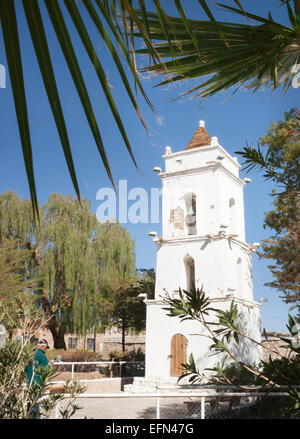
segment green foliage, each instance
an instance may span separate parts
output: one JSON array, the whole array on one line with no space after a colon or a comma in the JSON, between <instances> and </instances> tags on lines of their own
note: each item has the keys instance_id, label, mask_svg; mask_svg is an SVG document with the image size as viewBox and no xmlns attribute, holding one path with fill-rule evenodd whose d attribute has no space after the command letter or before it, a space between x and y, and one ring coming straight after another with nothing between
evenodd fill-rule
<instances>
[{"instance_id":1,"label":"green foliage","mask_svg":"<svg viewBox=\"0 0 300 439\"><path fill-rule=\"evenodd\" d=\"M210 302L208 298L206 298L202 287L200 291L197 287L197 290L194 285L189 291L183 290L179 287L179 299L172 298L166 293L166 301L170 306L167 308L162 308L169 312L168 316L173 317L179 317L181 321L188 320L198 320L203 322L202 315L208 315L212 308L209 307Z\"/></svg>"},{"instance_id":2,"label":"green foliage","mask_svg":"<svg viewBox=\"0 0 300 439\"><path fill-rule=\"evenodd\" d=\"M99 300L99 304L102 308L100 315L102 329L108 326L114 326L122 331L122 348L125 352L125 335L128 330L134 330L139 332L145 328L145 307L142 301L137 297L139 293L135 287L138 280L135 264L135 244L128 232L119 223L113 222L108 222L100 226L100 239L99 241L101 248L99 248L101 273L101 286L102 296Z\"/></svg>"},{"instance_id":3,"label":"green foliage","mask_svg":"<svg viewBox=\"0 0 300 439\"><path fill-rule=\"evenodd\" d=\"M241 364L232 363L228 365L218 363L217 367L214 369L216 373L215 378L218 384L230 384L239 386L244 385L256 385L258 380L257 376L252 373ZM252 366L248 364L249 368Z\"/></svg>"},{"instance_id":4,"label":"green foliage","mask_svg":"<svg viewBox=\"0 0 300 439\"><path fill-rule=\"evenodd\" d=\"M149 299L154 299L155 295L155 274L154 269L140 269L139 272L139 278L135 286L133 287L136 289L137 295L142 294L146 294L146 298Z\"/></svg>"},{"instance_id":5,"label":"green foliage","mask_svg":"<svg viewBox=\"0 0 300 439\"><path fill-rule=\"evenodd\" d=\"M145 354L140 347L136 350L131 350L124 352L117 351L113 351L109 352L109 361L116 361L114 362L124 361L128 362L135 361L144 361L145 359Z\"/></svg>"},{"instance_id":6,"label":"green foliage","mask_svg":"<svg viewBox=\"0 0 300 439\"><path fill-rule=\"evenodd\" d=\"M226 311L211 307L211 300L205 296L204 290L198 291L193 287L190 292L183 292L179 289L181 299L174 299L167 295L164 300L168 304L168 308L163 308L169 311L169 316L178 318L182 321L187 319L196 321L200 323L199 335L210 339L210 349L213 355L218 355L218 359L213 368L208 368L203 371L198 370L193 354L191 353L187 363L182 365L186 372L177 381L187 378L189 383L193 384L199 382L210 382L220 384L227 384L239 386L255 385L257 390L266 391L278 389L282 385L288 385L289 398L283 398L280 413L287 417L289 413L293 416L299 416L300 398L299 393L295 386L299 384L300 369L299 354L300 354L299 331L295 318L290 315L287 327L291 337L281 337L282 341L286 343L285 347L289 347L287 357L281 356L279 351L266 346L249 335L241 325L241 316L236 304L232 300L230 308ZM238 357L235 349L241 340L249 342L264 349L268 349L270 355L268 363L263 361L258 365L248 364ZM272 354L276 354L277 358L273 359Z\"/></svg>"},{"instance_id":7,"label":"green foliage","mask_svg":"<svg viewBox=\"0 0 300 439\"><path fill-rule=\"evenodd\" d=\"M210 96L234 86L256 90L264 86L276 89L280 86L285 90L290 87L293 78L291 67L299 61L299 0L293 0L294 12L289 2L285 2L290 23L289 27L274 21L269 13L268 19L246 12L239 1L233 0L232 6L219 4L223 10L233 14L233 22L217 22L205 0L195 1L195 6L206 13L209 21L188 19L181 1L173 1L180 17L169 17L159 0L152 1L155 12L147 12L144 0L129 2L125 0L102 1L96 0L95 5L89 0L82 1L82 8L73 0L65 0L63 9L58 1L44 0L45 12L63 55L107 174L114 186L114 182L98 124L77 56L77 47L72 41L69 30L69 23L73 26L95 71L110 111L132 159L136 165L129 140L106 77L104 65L100 61L89 34L89 23L94 25L115 66L130 102L145 128L146 124L142 116L133 91L130 78L152 110L152 105L143 88L137 72L136 53L149 53L150 65L140 69L166 75L166 80L161 81L158 85L199 78L207 78L188 92L199 92L200 96ZM63 150L68 169L77 197L81 202L81 196L72 154L72 150L53 67L53 58L50 53L44 24L45 16L36 0L20 2L24 13L17 17L14 0L2 0L0 8L0 17L4 48L6 55L24 161L30 192L34 219L39 216L32 152L32 145L26 95L26 83L23 73L24 52L20 45L19 31L26 23L49 103ZM136 37L140 48L141 38L146 49L135 50ZM238 22L238 17L247 23Z\"/></svg>"},{"instance_id":8,"label":"green foliage","mask_svg":"<svg viewBox=\"0 0 300 439\"><path fill-rule=\"evenodd\" d=\"M197 96L208 97L233 87L237 90L242 87L256 91L262 87L269 87L275 90L280 86L285 90L289 88L292 81L291 67L298 62L300 50L298 37L300 24L298 9L300 3L296 0L294 12L288 3L286 7L290 21L289 27L274 21L270 15L266 18L245 11L240 2L234 1L231 6L218 3L222 10L231 13L233 20L229 22L217 22L209 8L206 1L195 2L195 7L201 5L210 21L191 19L186 17L182 4L179 0L175 2L180 17L170 17L157 1L160 6L154 12L145 13L141 10L137 12L140 20L146 15L148 34L142 26L137 25L138 29L135 36L145 38L146 32L160 58L158 62L154 62L140 70L166 76L157 85L162 86L166 84L199 79L199 84L183 94L198 92ZM135 52L156 55L152 47L146 47Z\"/></svg>"},{"instance_id":9,"label":"green foliage","mask_svg":"<svg viewBox=\"0 0 300 439\"><path fill-rule=\"evenodd\" d=\"M34 334L41 327L46 324L46 320L43 317L39 309L32 305L32 301L28 298L20 297L16 297L6 301L0 301L0 321L5 327L10 337L15 329L19 329L25 338L23 343L27 343L30 339L30 334Z\"/></svg>"},{"instance_id":10,"label":"green foliage","mask_svg":"<svg viewBox=\"0 0 300 439\"><path fill-rule=\"evenodd\" d=\"M273 359L270 357L268 362L262 362L263 368L263 374L273 381L281 385L285 385L292 386L300 385L300 359L298 355L291 358L283 357L277 359Z\"/></svg>"},{"instance_id":11,"label":"green foliage","mask_svg":"<svg viewBox=\"0 0 300 439\"><path fill-rule=\"evenodd\" d=\"M290 336L291 337L287 338L282 336L279 338L286 343L285 347L287 347L292 353L296 354L300 354L300 326L297 318L294 317L289 314L288 317L288 323L286 326L289 332Z\"/></svg>"},{"instance_id":12,"label":"green foliage","mask_svg":"<svg viewBox=\"0 0 300 439\"><path fill-rule=\"evenodd\" d=\"M130 287L122 291L118 291L115 295L115 304L113 313L114 323L117 327L123 328L127 331L128 330L133 330L137 332L140 332L145 329L146 312L146 308L144 303L142 299L137 296L136 288Z\"/></svg>"},{"instance_id":13,"label":"green foliage","mask_svg":"<svg viewBox=\"0 0 300 439\"><path fill-rule=\"evenodd\" d=\"M273 181L276 186L272 195L274 209L265 213L264 227L275 232L273 236L262 242L262 251L258 252L259 256L272 261L269 267L273 276L273 280L265 284L283 293L282 298L289 303L298 303L300 287L300 228L299 224L300 210L300 117L296 108L284 114L284 120L276 123L272 123L265 136L260 138L256 149L252 147L248 147L238 153L245 159L245 169L251 170L258 169L264 171L264 177ZM266 152L262 153L264 148Z\"/></svg>"},{"instance_id":14,"label":"green foliage","mask_svg":"<svg viewBox=\"0 0 300 439\"><path fill-rule=\"evenodd\" d=\"M32 279L32 263L31 265L32 255L31 251L26 248L20 248L18 240L4 238L0 243L0 271L1 275L0 280L0 294L1 300L9 300L11 294L24 294L25 289L33 289L37 287L38 279Z\"/></svg>"},{"instance_id":15,"label":"green foliage","mask_svg":"<svg viewBox=\"0 0 300 439\"><path fill-rule=\"evenodd\" d=\"M187 363L182 363L181 366L187 371L181 375L178 380L178 382L184 378L189 376L189 383L192 384L201 381L202 377L201 373L199 371L196 367L193 354L191 353L190 355Z\"/></svg>"},{"instance_id":16,"label":"green foliage","mask_svg":"<svg viewBox=\"0 0 300 439\"><path fill-rule=\"evenodd\" d=\"M100 253L100 262L102 277L102 284L113 291L117 291L120 282L127 282L132 283L136 268L135 265L135 253L134 242L126 229L116 222L107 222L99 226L99 234L98 249ZM97 243L96 237L93 244Z\"/></svg>"},{"instance_id":17,"label":"green foliage","mask_svg":"<svg viewBox=\"0 0 300 439\"><path fill-rule=\"evenodd\" d=\"M248 407L237 410L229 415L231 419L295 419L299 419L299 415L291 409L288 408L291 402L291 397L261 397L257 399L256 403Z\"/></svg>"},{"instance_id":18,"label":"green foliage","mask_svg":"<svg viewBox=\"0 0 300 439\"><path fill-rule=\"evenodd\" d=\"M12 313L13 307L6 304L1 304L1 308L0 321L7 321L8 315L13 326L21 329L23 336L20 341L16 341L7 339L5 345L0 351L0 419L30 419L38 417L37 404L40 406L39 410L42 417L46 418L50 416L58 402L63 399L63 395L59 395L49 394L49 390L52 386L51 381L53 381L55 372L51 367L39 367L35 371L41 378L40 382L34 380L30 383L26 383L25 367L32 363L35 354L34 347L29 341L37 329L45 324L36 308L33 308L29 305L21 301L17 301L15 305L16 311ZM75 382L73 383L66 383L65 388L66 393L70 393L71 397L61 413L61 417L68 418L79 408L75 403L76 395L84 391L83 387Z\"/></svg>"},{"instance_id":19,"label":"green foliage","mask_svg":"<svg viewBox=\"0 0 300 439\"><path fill-rule=\"evenodd\" d=\"M95 25L103 45L107 48L130 102L142 124L146 127L125 69L124 64L128 67L135 85L141 92L147 103L152 106L144 91L129 53L129 48L125 45L122 37L118 31L119 27L114 28L112 24L112 16L106 2L97 1L95 6L88 0L82 2L84 13L74 0L68 0L64 1L66 9L61 9L61 3L56 0L44 0L42 5L46 12L46 16L40 9L40 3L35 0L29 2L25 0L19 3L24 13L17 17L15 5L15 1L3 0L0 5L0 18L3 40L3 44L7 59L8 72L12 89L14 104L31 198L34 217L39 217L39 210L36 190L32 151L32 146L27 104L25 80L22 67L26 53L21 49L20 42L22 38L18 31L27 26L45 90L60 140L68 169L77 197L81 201L80 190L75 169L70 141L53 67L53 57L49 51L47 35L45 29L45 18L52 29L60 47L83 109L97 148L107 174L114 185L113 178L108 161L100 130L78 60L76 46L74 47L69 31L69 20L81 42L91 64L94 69L105 97L105 101L134 163L135 159L116 103L109 86L104 68L92 43L85 20ZM120 57L121 52L124 56L123 63ZM128 2L119 1L123 5Z\"/></svg>"},{"instance_id":20,"label":"green foliage","mask_svg":"<svg viewBox=\"0 0 300 439\"><path fill-rule=\"evenodd\" d=\"M283 188L284 192L299 191L299 183L300 171L299 167L300 147L300 117L297 109L292 109L284 114L284 120L276 123L272 122L265 136L261 137L257 143L257 149L253 145L245 147L243 151L235 152L245 159L243 169L248 171L255 170L260 170L265 171L264 178L273 180L273 182Z\"/></svg>"},{"instance_id":21,"label":"green foliage","mask_svg":"<svg viewBox=\"0 0 300 439\"><path fill-rule=\"evenodd\" d=\"M101 356L99 353L82 349L76 350L53 349L49 349L51 350L47 350L47 356L49 360L55 360L58 356L60 357L62 362L84 362L82 361L91 362L101 360Z\"/></svg>"},{"instance_id":22,"label":"green foliage","mask_svg":"<svg viewBox=\"0 0 300 439\"><path fill-rule=\"evenodd\" d=\"M238 322L238 310L237 306L234 302L234 300L232 300L230 308L228 311L219 310L221 309L216 310L217 316L217 323L211 323L211 325L216 325L222 328L214 330L214 334L218 336L222 335L222 341L226 340L227 344L231 341L232 335L236 343L239 344L239 339L238 335L239 331ZM216 346L214 347L218 349L222 348L223 343L215 338ZM218 348L217 345L221 345Z\"/></svg>"},{"instance_id":23,"label":"green foliage","mask_svg":"<svg viewBox=\"0 0 300 439\"><path fill-rule=\"evenodd\" d=\"M60 318L71 333L85 334L96 318L93 314L94 296L98 293L100 278L98 245L91 243L93 237L97 238L99 230L96 217L91 211L89 202L85 201L82 209L75 199L57 194L52 194L44 207L45 217L43 232L43 252L44 256L41 262L41 268L43 275L43 287L41 300L45 310L47 309L51 312L56 312L56 308L60 309Z\"/></svg>"},{"instance_id":24,"label":"green foliage","mask_svg":"<svg viewBox=\"0 0 300 439\"><path fill-rule=\"evenodd\" d=\"M91 210L89 201L84 200L81 207L76 199L58 194L51 194L46 204L40 208L40 229L34 229L29 200L21 200L15 193L7 192L0 196L0 234L5 240L6 248L15 246L11 252L12 268L8 265L9 253L4 254L4 263L7 274L13 287L20 281L20 289L24 296L29 296L26 286L33 292L30 296L42 309L48 321L47 325L53 336L55 348L65 348L64 335L65 331L84 335L89 329L97 330L99 326L111 323L115 305L115 293L132 284L135 273L135 264L134 243L126 230L118 224L99 224L95 215ZM12 282L12 269L14 269L16 281ZM3 294L0 280L0 296ZM0 245L0 268L2 262ZM9 289L15 294L18 290Z\"/></svg>"}]
</instances>

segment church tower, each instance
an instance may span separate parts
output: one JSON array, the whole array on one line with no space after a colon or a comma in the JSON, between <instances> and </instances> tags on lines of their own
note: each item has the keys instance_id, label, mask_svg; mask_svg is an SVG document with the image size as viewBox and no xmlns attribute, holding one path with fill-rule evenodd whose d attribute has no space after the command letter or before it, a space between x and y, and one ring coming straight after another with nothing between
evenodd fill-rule
<instances>
[{"instance_id":1,"label":"church tower","mask_svg":"<svg viewBox=\"0 0 300 439\"><path fill-rule=\"evenodd\" d=\"M245 240L245 231L243 190L249 179L240 180L239 173L240 166L236 158L231 156L219 143L217 137L209 137L204 121L200 121L199 126L188 145L183 151L173 152L171 147L167 146L163 157L165 161L165 170L159 173L162 183L162 236L153 238L157 248L156 278L155 299L145 301L147 308L146 343L146 380L176 381L182 373L181 363L186 363L191 352L200 371L213 366L216 357L210 357L208 339L200 336L203 331L199 323L191 321L180 322L177 318L167 316L163 299L166 292L173 297L177 297L179 288L189 289L194 282L197 289L202 287L215 308L228 309L233 298L238 306L248 331L255 340L260 341L260 305L253 300L252 266L251 255L257 246L247 244ZM241 349L243 360L250 363L259 363L260 353L254 345L242 345Z\"/></svg>"}]
</instances>

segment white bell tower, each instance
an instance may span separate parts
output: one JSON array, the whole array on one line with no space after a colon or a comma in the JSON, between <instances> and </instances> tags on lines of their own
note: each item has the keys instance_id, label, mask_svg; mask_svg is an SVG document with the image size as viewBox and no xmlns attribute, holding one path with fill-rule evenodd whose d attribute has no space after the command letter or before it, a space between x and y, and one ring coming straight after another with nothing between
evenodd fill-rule
<instances>
[{"instance_id":1,"label":"white bell tower","mask_svg":"<svg viewBox=\"0 0 300 439\"><path fill-rule=\"evenodd\" d=\"M193 353L196 363L200 370L213 365L217 357L208 357L209 346L206 338L199 335L203 328L193 321L180 322L177 318L169 317L163 308L167 305L162 301L166 291L175 298L179 288L189 289L193 282L198 289L202 286L207 296L212 299L214 308L228 309L233 298L244 318L248 331L255 340L260 341L260 305L253 300L252 266L251 255L256 247L245 242L245 231L243 189L247 183L239 177L239 164L236 158L231 156L219 143L217 137L210 137L206 130L204 121L200 121L199 126L188 145L183 151L173 152L171 147L167 146L163 157L165 161L165 171L159 174L162 181L162 236L154 238L157 248L155 300L145 300L147 307L146 343L146 380L176 381L182 373L180 364L187 361L189 354ZM241 350L244 360L250 363L259 362L260 352L253 344L241 345Z\"/></svg>"}]
</instances>

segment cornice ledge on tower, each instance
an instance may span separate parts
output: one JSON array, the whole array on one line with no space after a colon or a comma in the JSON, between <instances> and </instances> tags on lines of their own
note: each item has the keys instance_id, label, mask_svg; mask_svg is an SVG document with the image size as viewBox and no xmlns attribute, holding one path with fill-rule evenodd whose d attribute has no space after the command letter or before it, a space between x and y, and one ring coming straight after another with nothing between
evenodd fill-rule
<instances>
[{"instance_id":1,"label":"cornice ledge on tower","mask_svg":"<svg viewBox=\"0 0 300 439\"><path fill-rule=\"evenodd\" d=\"M234 296L229 296L225 297L219 296L210 296L208 293L207 297L210 301L214 303L219 302L231 302L233 299L235 303L236 303L244 306L251 309L252 308L259 308L259 310L262 306L261 303L254 301L255 300L246 299ZM162 305L166 306L166 301L161 298L162 299L145 299L144 302L147 305L155 305L162 306Z\"/></svg>"},{"instance_id":2,"label":"cornice ledge on tower","mask_svg":"<svg viewBox=\"0 0 300 439\"><path fill-rule=\"evenodd\" d=\"M206 146L201 147L201 152L206 151L218 150L218 149L238 168L242 167L241 166L238 162L236 158L231 156L218 142L217 144ZM187 149L179 151L170 153L162 155L164 156L161 157L166 160L176 157L179 157L191 154L193 154L196 152L195 149L185 150Z\"/></svg>"},{"instance_id":3,"label":"cornice ledge on tower","mask_svg":"<svg viewBox=\"0 0 300 439\"><path fill-rule=\"evenodd\" d=\"M229 235L223 234L217 234L211 235L205 234L207 235L189 235L180 237L162 238L155 243L158 245L176 245L181 242L183 243L197 241L204 242L208 240L215 241L225 240L236 245L240 247L248 253L251 254L251 245L243 241L239 240L234 237L231 238Z\"/></svg>"},{"instance_id":4,"label":"cornice ledge on tower","mask_svg":"<svg viewBox=\"0 0 300 439\"><path fill-rule=\"evenodd\" d=\"M203 172L208 172L215 168L217 171L217 169L222 171L226 173L235 179L235 181L244 186L246 185L245 181L244 181L229 170L221 163L216 163L205 165L195 168L180 169L178 170L161 172L159 175L162 179L171 178L175 178L179 176L187 174L191 174Z\"/></svg>"},{"instance_id":5,"label":"cornice ledge on tower","mask_svg":"<svg viewBox=\"0 0 300 439\"><path fill-rule=\"evenodd\" d=\"M250 299L240 298L242 297L237 297L233 295L231 296L232 295L225 297L216 296L212 297L208 297L211 302L221 302L232 301L232 299L235 303L240 304L247 307L248 308L253 308L255 307L260 309L262 307L261 303L255 301Z\"/></svg>"}]
</instances>

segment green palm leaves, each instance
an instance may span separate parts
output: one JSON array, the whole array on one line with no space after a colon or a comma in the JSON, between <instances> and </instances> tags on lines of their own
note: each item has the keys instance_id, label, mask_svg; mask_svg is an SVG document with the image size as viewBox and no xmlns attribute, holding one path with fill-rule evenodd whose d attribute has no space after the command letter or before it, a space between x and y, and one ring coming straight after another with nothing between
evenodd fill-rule
<instances>
[{"instance_id":1,"label":"green palm leaves","mask_svg":"<svg viewBox=\"0 0 300 439\"><path fill-rule=\"evenodd\" d=\"M0 0L0 17L3 37L12 89L20 136L34 214L38 217L38 205L35 182L31 140L23 73L20 45L20 38L14 0ZM68 133L57 87L42 16L38 0L21 0L35 53L47 95L61 143L71 179L78 198L80 201L80 191L76 175ZM103 143L99 127L72 42L60 4L57 0L44 0L45 6L71 75L104 166L110 180L114 184L105 149ZM96 0L97 12L91 0L83 0L82 3L88 12L91 19L95 24L114 61L130 100L145 127L145 123L138 106L115 45L116 45L124 55L135 83L150 106L151 104L142 87L135 70L131 59L120 35L113 27L112 20L104 1ZM132 159L136 165L129 141L115 102L111 93L105 73L91 40L75 0L64 0L65 5L95 70L114 119ZM105 28L104 23L114 31L115 42L113 43Z\"/></svg>"},{"instance_id":2,"label":"green palm leaves","mask_svg":"<svg viewBox=\"0 0 300 439\"><path fill-rule=\"evenodd\" d=\"M23 154L33 208L34 212L38 212L38 203L36 194L33 167L33 163L29 125L26 101L22 66L17 23L14 2L8 0L0 1L0 15L4 42L10 78L11 78L12 90L14 99L19 130L22 143Z\"/></svg>"},{"instance_id":3,"label":"green palm leaves","mask_svg":"<svg viewBox=\"0 0 300 439\"><path fill-rule=\"evenodd\" d=\"M287 27L274 21L269 13L269 19L245 12L239 1L234 0L237 8L219 4L223 9L247 18L247 24L216 22L205 1L199 0L210 20L206 21L192 20L187 19L180 0L174 0L181 17L167 17L164 28L162 24L162 18L156 13L147 13L151 41L156 41L155 48L164 62L148 65L141 71L151 71L161 74L168 73L169 77L162 81L158 85L185 80L206 79L186 93L197 92L200 97L207 97L234 86L240 87L244 86L254 91L263 86L271 87L275 89L281 84L285 90L292 84L292 67L300 62L300 29L299 0L294 1L294 13L288 1L286 5L291 27ZM148 52L148 48L136 51L143 54Z\"/></svg>"},{"instance_id":4,"label":"green palm leaves","mask_svg":"<svg viewBox=\"0 0 300 439\"><path fill-rule=\"evenodd\" d=\"M113 179L99 127L64 16L68 14L79 36L98 78L114 120L135 165L134 155L116 104L111 92L103 67L89 35L87 26L83 19L82 8L89 19L95 26L115 65L130 101L145 129L146 125L140 111L129 79L133 80L135 91L139 91L152 110L152 105L141 84L136 64L136 53L145 53L149 55L150 64L140 70L155 72L161 75L168 75L158 85L176 81L205 79L186 93L195 92L202 97L207 97L234 86L244 86L255 91L262 86L276 88L281 84L285 91L291 84L293 77L292 68L300 62L300 0L283 0L292 26L288 27L274 21L271 16L265 18L245 12L239 0L233 0L235 7L220 5L223 9L247 19L247 24L217 22L205 0L193 0L208 17L208 21L191 20L187 18L181 0L173 0L180 17L169 17L159 0L152 1L155 12L147 12L144 0L83 0L79 3L75 0L22 0L22 6L47 95L75 191L80 201L80 190L76 175L68 133L58 90L44 26L45 17L41 13L39 5L43 2L65 59L98 150L108 176L114 186ZM35 182L31 140L22 64L19 28L15 8L15 0L0 0L0 20L15 108L34 214L38 217L38 205ZM134 43L136 38L144 40L145 49L135 50ZM60 6L65 6L64 12Z\"/></svg>"}]
</instances>

